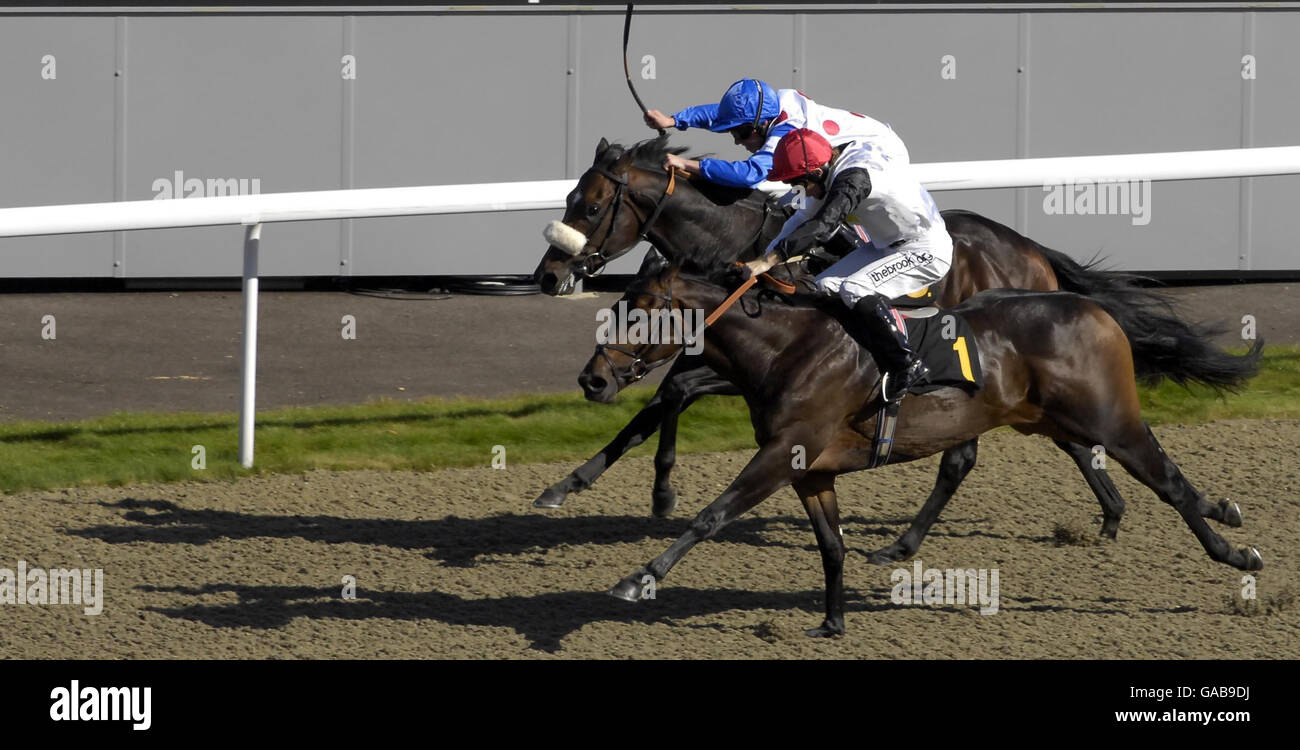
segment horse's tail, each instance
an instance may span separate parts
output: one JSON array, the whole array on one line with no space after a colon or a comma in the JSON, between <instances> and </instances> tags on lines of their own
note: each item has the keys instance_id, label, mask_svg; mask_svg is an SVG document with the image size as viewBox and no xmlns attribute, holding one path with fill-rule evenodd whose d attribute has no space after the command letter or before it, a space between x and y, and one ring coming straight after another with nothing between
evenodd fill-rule
<instances>
[{"instance_id":1,"label":"horse's tail","mask_svg":"<svg viewBox=\"0 0 1300 750\"><path fill-rule=\"evenodd\" d=\"M1142 383L1153 384L1166 377L1185 388L1190 382L1199 382L1220 391L1238 391L1258 370L1263 341L1259 339L1244 355L1232 355L1209 342L1226 331L1226 327L1188 322L1180 318L1167 297L1143 288L1138 284L1146 278L1134 274L1099 270L1096 259L1082 265L1065 254L1039 245L1038 249L1047 259L1057 277L1061 289L1086 296L1098 304L1118 322L1131 343L1136 375Z\"/></svg>"}]
</instances>

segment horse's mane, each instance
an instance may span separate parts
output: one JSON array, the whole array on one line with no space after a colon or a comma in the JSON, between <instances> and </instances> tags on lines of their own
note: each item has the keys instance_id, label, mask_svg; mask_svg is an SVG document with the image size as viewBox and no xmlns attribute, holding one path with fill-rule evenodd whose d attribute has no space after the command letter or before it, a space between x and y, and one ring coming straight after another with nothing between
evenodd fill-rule
<instances>
[{"instance_id":1,"label":"horse's mane","mask_svg":"<svg viewBox=\"0 0 1300 750\"><path fill-rule=\"evenodd\" d=\"M599 156L595 165L611 171L615 164L625 159L630 159L631 166L647 172L663 173L663 165L668 154L681 155L690 149L686 145L670 145L670 133L638 142L629 147L613 142ZM724 186L704 179L692 178L689 182L694 189L714 204L723 206L747 200L761 205L765 202L776 202L775 198L755 189ZM709 154L699 154L688 157L694 159L703 158Z\"/></svg>"}]
</instances>

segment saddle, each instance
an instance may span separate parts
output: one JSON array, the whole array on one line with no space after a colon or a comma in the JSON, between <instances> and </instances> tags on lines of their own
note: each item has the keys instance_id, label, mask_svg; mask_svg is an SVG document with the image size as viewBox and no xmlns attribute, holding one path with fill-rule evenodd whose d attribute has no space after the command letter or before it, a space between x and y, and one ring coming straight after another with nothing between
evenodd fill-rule
<instances>
[{"instance_id":1,"label":"saddle","mask_svg":"<svg viewBox=\"0 0 1300 750\"><path fill-rule=\"evenodd\" d=\"M932 285L931 285L910 294L900 296L889 300L889 305L897 310L903 318L928 318L937 314L939 310Z\"/></svg>"},{"instance_id":2,"label":"saddle","mask_svg":"<svg viewBox=\"0 0 1300 750\"><path fill-rule=\"evenodd\" d=\"M914 305L909 308L897 310L904 320L912 348L929 369L926 379L908 391L913 394L923 394L947 387L959 387L971 393L982 389L984 380L973 330L964 316L957 312L932 306L916 307L916 303L924 304L925 297L930 291L928 287L920 292L890 301L891 306ZM871 459L867 468L875 468L889 462L900 402L882 404L878 407Z\"/></svg>"}]
</instances>

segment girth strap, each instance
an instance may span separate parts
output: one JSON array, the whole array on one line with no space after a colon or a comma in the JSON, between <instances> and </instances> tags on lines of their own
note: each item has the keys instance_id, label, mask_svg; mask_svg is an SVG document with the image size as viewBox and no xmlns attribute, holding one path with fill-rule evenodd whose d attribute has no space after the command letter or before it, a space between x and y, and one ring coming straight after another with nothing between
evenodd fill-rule
<instances>
[{"instance_id":1,"label":"girth strap","mask_svg":"<svg viewBox=\"0 0 1300 750\"><path fill-rule=\"evenodd\" d=\"M882 466L888 462L892 449L892 445L897 421L900 401L885 403L878 412L871 459L867 468L871 469Z\"/></svg>"}]
</instances>

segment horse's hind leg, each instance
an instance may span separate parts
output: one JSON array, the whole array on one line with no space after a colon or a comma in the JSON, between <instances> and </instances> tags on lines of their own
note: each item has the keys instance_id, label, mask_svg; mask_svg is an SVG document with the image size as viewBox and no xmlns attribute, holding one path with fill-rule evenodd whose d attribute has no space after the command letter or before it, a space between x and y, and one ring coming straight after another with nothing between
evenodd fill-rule
<instances>
[{"instance_id":1,"label":"horse's hind leg","mask_svg":"<svg viewBox=\"0 0 1300 750\"><path fill-rule=\"evenodd\" d=\"M913 556L959 485L976 463L978 439L973 439L965 443L949 448L942 456L939 471L934 488L908 530L893 544L869 554L868 558L871 563L883 565L906 560Z\"/></svg>"},{"instance_id":2,"label":"horse's hind leg","mask_svg":"<svg viewBox=\"0 0 1300 750\"><path fill-rule=\"evenodd\" d=\"M675 463L675 452L678 416L701 396L712 394L734 395L738 393L736 387L716 374L711 368L701 368L664 382L660 392L663 399L662 417L659 441L654 461L655 469L655 481L652 495L653 503L652 512L655 517L666 517L675 509L677 501L676 493L671 484L671 473Z\"/></svg>"},{"instance_id":3,"label":"horse's hind leg","mask_svg":"<svg viewBox=\"0 0 1300 750\"><path fill-rule=\"evenodd\" d=\"M1125 510L1125 503L1105 469L1095 468L1092 464L1093 457L1090 449L1078 444L1058 440L1054 443L1073 459L1101 505L1103 516L1101 535L1115 539L1120 521ZM1241 527L1242 517L1239 505L1225 499L1216 504L1206 500L1198 494L1197 511L1204 517L1221 522L1230 527Z\"/></svg>"},{"instance_id":4,"label":"horse's hind leg","mask_svg":"<svg viewBox=\"0 0 1300 750\"><path fill-rule=\"evenodd\" d=\"M1147 425L1137 419L1135 424L1127 426L1119 438L1103 442L1109 454L1118 459L1128 472L1155 492L1165 502L1174 507L1213 560L1244 570L1260 570L1263 565L1259 552L1253 548L1233 549L1230 543L1211 529L1202 515L1202 508L1207 502L1183 475L1180 469L1166 454Z\"/></svg>"},{"instance_id":5,"label":"horse's hind leg","mask_svg":"<svg viewBox=\"0 0 1300 750\"><path fill-rule=\"evenodd\" d=\"M1090 449L1082 445L1055 439L1055 444L1072 458L1100 503L1103 515L1103 522L1100 534L1115 540L1120 521L1125 511L1125 503L1105 469L1094 467L1092 463L1094 457Z\"/></svg>"},{"instance_id":6,"label":"horse's hind leg","mask_svg":"<svg viewBox=\"0 0 1300 750\"><path fill-rule=\"evenodd\" d=\"M1238 504L1225 499L1215 503L1207 500L1203 497L1199 497L1198 508L1200 513L1203 517L1218 521L1230 527L1241 527L1243 522L1242 513Z\"/></svg>"},{"instance_id":7,"label":"horse's hind leg","mask_svg":"<svg viewBox=\"0 0 1300 750\"><path fill-rule=\"evenodd\" d=\"M1262 559L1254 548L1236 549L1210 528L1202 514L1209 505L1166 454L1142 418L1135 379L1131 345L1114 319L1096 307L1074 317L1076 340L1087 340L1090 346L1058 351L1055 357L1036 357L1031 378L1040 385L1045 419L1053 426L1045 431L1053 437L1081 445L1102 445L1108 457L1118 460L1128 472L1175 509L1212 559L1246 571L1262 569ZM1072 299L1069 295L1052 298L1061 305Z\"/></svg>"},{"instance_id":8,"label":"horse's hind leg","mask_svg":"<svg viewBox=\"0 0 1300 750\"><path fill-rule=\"evenodd\" d=\"M844 617L843 566L845 549L840 529L840 520L833 474L822 472L808 474L793 483L794 488L802 500L816 536L821 554L825 580L825 619L819 627L804 631L809 637L826 637L843 634L845 630Z\"/></svg>"}]
</instances>

